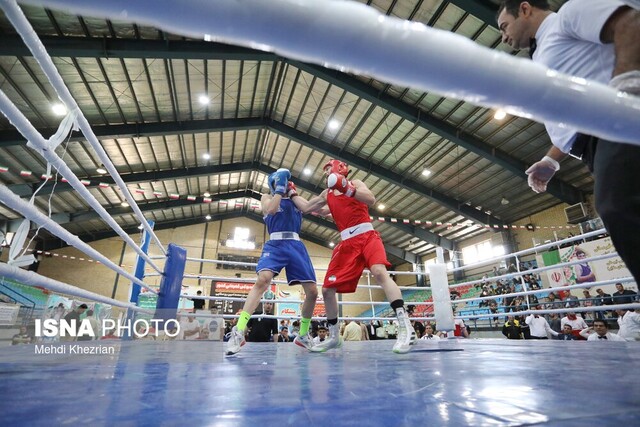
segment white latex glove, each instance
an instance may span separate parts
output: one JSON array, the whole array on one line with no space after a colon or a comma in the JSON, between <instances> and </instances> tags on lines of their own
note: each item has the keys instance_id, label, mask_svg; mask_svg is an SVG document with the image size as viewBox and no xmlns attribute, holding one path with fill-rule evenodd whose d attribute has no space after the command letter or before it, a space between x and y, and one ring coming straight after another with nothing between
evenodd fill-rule
<instances>
[{"instance_id":1,"label":"white latex glove","mask_svg":"<svg viewBox=\"0 0 640 427\"><path fill-rule=\"evenodd\" d=\"M633 70L628 72L618 75L612 78L609 85L621 91L626 92L630 94L640 96L640 70Z\"/></svg>"},{"instance_id":2,"label":"white latex glove","mask_svg":"<svg viewBox=\"0 0 640 427\"><path fill-rule=\"evenodd\" d=\"M543 159L535 163L528 169L524 172L528 175L528 185L537 193L541 193L546 191L548 183L556 172L560 169L559 163L547 155Z\"/></svg>"}]
</instances>

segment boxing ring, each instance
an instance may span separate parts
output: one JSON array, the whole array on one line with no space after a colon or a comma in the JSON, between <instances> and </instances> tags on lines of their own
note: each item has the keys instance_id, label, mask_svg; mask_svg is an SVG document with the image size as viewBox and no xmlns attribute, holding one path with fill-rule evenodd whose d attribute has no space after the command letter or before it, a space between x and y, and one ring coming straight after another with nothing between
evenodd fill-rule
<instances>
[{"instance_id":1,"label":"boxing ring","mask_svg":"<svg viewBox=\"0 0 640 427\"><path fill-rule=\"evenodd\" d=\"M460 314L460 306L486 301L496 296L469 296L451 301L450 292L483 284L485 278L450 284L449 277L455 272L516 259L517 271L495 276L490 280L519 281L522 291L501 294L501 298L522 297L526 303L517 315L604 311L602 307L540 308L528 299L540 294L633 282L632 277L530 290L522 277L615 257L614 253L524 270L520 269L520 259L561 244L569 244L604 233L604 229L448 271L441 258L427 271L391 273L428 275L432 300L406 301L422 314L411 319L434 323L450 336L440 341L419 340L409 354L392 354L390 340L347 342L342 348L318 355L286 343L249 343L235 357L224 357L223 342L203 340L147 340L125 335L109 340L51 344L52 354L38 353L38 343L0 349L0 408L3 425L57 425L77 423L96 425L213 425L217 426L292 425L324 426L467 425L593 425L636 424L640 418L640 386L634 373L640 365L640 341L604 342L517 340L454 337L454 305L458 308L457 320L503 320L510 312ZM216 13L180 6L180 14L188 28L175 19L177 5L166 1L164 10L147 2L27 1L23 2L71 9L90 15L148 23L187 36L223 41L272 50L294 58L365 73L389 81L430 90L537 119L555 118L600 136L638 143L640 102L604 86L557 75L528 62L486 51L450 34L378 15L362 5L340 2L312 2L305 9L300 1L279 1L288 8L265 7L264 2L190 2L204 8L216 8ZM135 274L130 273L55 223L51 218L0 185L0 202L101 263L132 282L132 295L144 291L159 298L155 311L148 312L132 301L118 301L19 268L18 250L13 250L13 263L0 265L0 275L58 293L107 304L124 310L120 321L148 313L167 319L176 316L179 298L194 298L180 293L180 283L191 280L226 280L230 277L184 274L186 263L226 263L222 261L186 257L185 251L170 243L166 249L148 223L15 2L0 0L0 5L30 48L70 113L56 140L45 140L0 90L0 108L35 150L72 185L139 256ZM138 246L122 229L54 152L71 123L81 129L131 206L144 230L143 242ZM318 32L329 26L341 40L351 37L344 29L385 36L396 61L393 71L351 58L359 39L348 49ZM434 54L450 60L452 56L441 49L453 44L471 52L464 58L488 69L478 81L464 83L448 70L469 68L452 60L443 72L427 64ZM317 16L317 26L306 27L307 37L283 40L259 30L277 16L290 34L302 31L298 23L306 16ZM388 302L339 300L341 306L359 305L371 310L371 315L341 316L339 320L388 321ZM510 88L519 83L522 69L534 76L530 92L516 96ZM508 70L503 91L496 92L490 73L497 66ZM422 44L423 52L404 57L407 44ZM607 305L606 310L640 308L640 303ZM209 319L219 315L181 312L179 316ZM379 289L366 271L362 289ZM212 295L201 298L213 301L243 301L237 298ZM159 290L145 282L145 278L162 277ZM427 58L419 65L405 63L418 57ZM426 71L435 77L426 83L420 78ZM553 95L555 110L545 109ZM148 254L150 241L159 255ZM239 316L232 314L223 316L229 323ZM538 103L522 105L526 98L536 99ZM403 292L415 291L417 287L400 287ZM584 100L596 98L600 101L595 106ZM221 24L238 20L236 28ZM617 118L602 124L601 116ZM13 241L23 245L26 235ZM303 303L288 298L287 303Z\"/></svg>"}]
</instances>

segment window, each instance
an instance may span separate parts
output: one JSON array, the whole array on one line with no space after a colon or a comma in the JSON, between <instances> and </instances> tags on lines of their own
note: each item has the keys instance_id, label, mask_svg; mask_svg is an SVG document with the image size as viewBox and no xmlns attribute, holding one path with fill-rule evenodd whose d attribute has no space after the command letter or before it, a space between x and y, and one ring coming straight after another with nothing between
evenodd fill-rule
<instances>
[{"instance_id":1,"label":"window","mask_svg":"<svg viewBox=\"0 0 640 427\"><path fill-rule=\"evenodd\" d=\"M428 267L431 265L435 265L436 263L436 258L434 258L426 261L425 264L427 268L427 273L428 271ZM450 261L446 263L446 266L447 270L450 270L454 268L453 262L451 261Z\"/></svg>"},{"instance_id":2,"label":"window","mask_svg":"<svg viewBox=\"0 0 640 427\"><path fill-rule=\"evenodd\" d=\"M256 249L255 241L251 240L249 235L251 231L247 228L241 227L236 227L234 231L233 239L228 239L223 243L227 247L237 249L252 250Z\"/></svg>"},{"instance_id":3,"label":"window","mask_svg":"<svg viewBox=\"0 0 640 427\"><path fill-rule=\"evenodd\" d=\"M501 245L493 246L490 239L476 244L462 248L462 256L464 264L467 265L479 262L484 260L493 258L505 254L505 248Z\"/></svg>"}]
</instances>

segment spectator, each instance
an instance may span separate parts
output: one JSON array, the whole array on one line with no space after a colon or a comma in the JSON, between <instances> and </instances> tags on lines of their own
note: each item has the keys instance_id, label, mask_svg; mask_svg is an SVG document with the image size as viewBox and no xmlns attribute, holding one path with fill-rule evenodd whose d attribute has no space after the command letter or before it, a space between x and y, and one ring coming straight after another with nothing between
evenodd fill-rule
<instances>
[{"instance_id":1,"label":"spectator","mask_svg":"<svg viewBox=\"0 0 640 427\"><path fill-rule=\"evenodd\" d=\"M588 328L588 326L582 317L578 316L575 313L571 312L561 319L561 325L563 329L566 324L569 324L572 328L572 332L577 339L581 339L579 332L583 329Z\"/></svg>"},{"instance_id":2,"label":"spectator","mask_svg":"<svg viewBox=\"0 0 640 427\"><path fill-rule=\"evenodd\" d=\"M416 320L412 320L411 322L414 329L416 333L417 338L420 338L425 332L425 328L424 324L420 321Z\"/></svg>"},{"instance_id":3,"label":"spectator","mask_svg":"<svg viewBox=\"0 0 640 427\"><path fill-rule=\"evenodd\" d=\"M369 326L367 327L370 340L375 340L379 339L377 330L381 327L380 322L376 320L371 320Z\"/></svg>"},{"instance_id":4,"label":"spectator","mask_svg":"<svg viewBox=\"0 0 640 427\"><path fill-rule=\"evenodd\" d=\"M80 326L80 317L88 308L87 304L83 303L73 310L68 313L64 316L64 320L70 325L75 322L76 328L76 332ZM66 337L61 337L61 341L73 341L77 338L73 336L64 336Z\"/></svg>"},{"instance_id":5,"label":"spectator","mask_svg":"<svg viewBox=\"0 0 640 427\"><path fill-rule=\"evenodd\" d=\"M632 310L624 310L618 309L617 311L618 317L617 321L619 325L618 335L628 341L640 341L640 314Z\"/></svg>"},{"instance_id":6,"label":"spectator","mask_svg":"<svg viewBox=\"0 0 640 427\"><path fill-rule=\"evenodd\" d=\"M608 325L606 321L601 319L596 319L593 323L593 327L581 330L580 335L588 341L598 341L602 340L615 341L625 341L625 339L621 337L616 334L608 332Z\"/></svg>"},{"instance_id":7,"label":"spectator","mask_svg":"<svg viewBox=\"0 0 640 427\"><path fill-rule=\"evenodd\" d=\"M202 329L207 331L207 339L214 341L222 341L224 337L225 329L225 322L223 318L219 315L217 307L212 307L210 312L214 317L208 320L205 325L206 326Z\"/></svg>"},{"instance_id":8,"label":"spectator","mask_svg":"<svg viewBox=\"0 0 640 427\"><path fill-rule=\"evenodd\" d=\"M87 310L87 315L83 321L89 322L91 328L93 333L93 337L88 334L80 336L76 339L79 341L85 341L96 340L101 338L102 334L100 323L94 316L94 310Z\"/></svg>"},{"instance_id":9,"label":"spectator","mask_svg":"<svg viewBox=\"0 0 640 427\"><path fill-rule=\"evenodd\" d=\"M502 330L502 334L509 339L522 339L523 337L521 330L520 322L512 316L508 316L507 320L503 326Z\"/></svg>"},{"instance_id":10,"label":"spectator","mask_svg":"<svg viewBox=\"0 0 640 427\"><path fill-rule=\"evenodd\" d=\"M277 342L290 342L292 341L290 337L289 336L289 332L288 327L284 326L280 328L280 332L277 337Z\"/></svg>"},{"instance_id":11,"label":"spectator","mask_svg":"<svg viewBox=\"0 0 640 427\"><path fill-rule=\"evenodd\" d=\"M28 328L24 325L20 327L20 331L12 337L12 345L27 344L31 343L33 339L33 337L28 333L27 329Z\"/></svg>"},{"instance_id":12,"label":"spectator","mask_svg":"<svg viewBox=\"0 0 640 427\"><path fill-rule=\"evenodd\" d=\"M586 307L590 307L594 305L594 300L589 291L589 290L584 289L586 290L583 290L583 295L584 299L581 302L581 306ZM584 312L583 314L583 318L588 319L586 318L594 319L594 313L596 312Z\"/></svg>"},{"instance_id":13,"label":"spectator","mask_svg":"<svg viewBox=\"0 0 640 427\"><path fill-rule=\"evenodd\" d=\"M594 303L598 306L605 306L614 304L610 294L604 293L602 289L598 288L596 291L597 295ZM608 312L604 310L596 312L596 318L604 318L607 313Z\"/></svg>"},{"instance_id":14,"label":"spectator","mask_svg":"<svg viewBox=\"0 0 640 427\"><path fill-rule=\"evenodd\" d=\"M620 283L616 283L616 287L617 291L613 293L612 298L614 304L629 304L634 302L637 297L637 293L633 291L628 289L624 289L623 285Z\"/></svg>"},{"instance_id":15,"label":"spectator","mask_svg":"<svg viewBox=\"0 0 640 427\"><path fill-rule=\"evenodd\" d=\"M186 340L195 340L199 338L200 332L200 323L192 315L185 318L183 317L180 321L180 325L181 339Z\"/></svg>"},{"instance_id":16,"label":"spectator","mask_svg":"<svg viewBox=\"0 0 640 427\"><path fill-rule=\"evenodd\" d=\"M421 339L425 340L429 340L438 341L442 339L436 334L435 335L433 327L431 324L427 324L426 326L425 324L425 330L424 334L421 338Z\"/></svg>"},{"instance_id":17,"label":"spectator","mask_svg":"<svg viewBox=\"0 0 640 427\"><path fill-rule=\"evenodd\" d=\"M565 324L562 328L562 333L557 336L557 339L562 340L575 340L577 339L570 324Z\"/></svg>"},{"instance_id":18,"label":"spectator","mask_svg":"<svg viewBox=\"0 0 640 427\"><path fill-rule=\"evenodd\" d=\"M193 311L194 313L199 310L203 310L205 305L205 300L201 298L202 296L202 291L198 290L197 293L197 297L192 298L194 309L193 307Z\"/></svg>"},{"instance_id":19,"label":"spectator","mask_svg":"<svg viewBox=\"0 0 640 427\"><path fill-rule=\"evenodd\" d=\"M564 306L567 308L576 308L580 306L578 297L574 296L570 292L565 299L564 302Z\"/></svg>"},{"instance_id":20,"label":"spectator","mask_svg":"<svg viewBox=\"0 0 640 427\"><path fill-rule=\"evenodd\" d=\"M275 341L279 332L278 329L278 323L277 319L273 318L251 317L248 322L247 325L248 332L247 341L252 342L266 342ZM263 305L263 313L256 312L253 314L258 316L261 314L273 315L274 304L270 302L265 302Z\"/></svg>"},{"instance_id":21,"label":"spectator","mask_svg":"<svg viewBox=\"0 0 640 427\"><path fill-rule=\"evenodd\" d=\"M354 321L347 321L342 337L344 341L362 341L362 332L360 326Z\"/></svg>"},{"instance_id":22,"label":"spectator","mask_svg":"<svg viewBox=\"0 0 640 427\"><path fill-rule=\"evenodd\" d=\"M556 313L551 313L549 317L549 324L551 329L556 332L560 333L562 330L561 320L558 314Z\"/></svg>"},{"instance_id":23,"label":"spectator","mask_svg":"<svg viewBox=\"0 0 640 427\"><path fill-rule=\"evenodd\" d=\"M317 335L313 340L313 344L318 344L325 341L327 338L328 329L324 326L320 325L317 330Z\"/></svg>"},{"instance_id":24,"label":"spectator","mask_svg":"<svg viewBox=\"0 0 640 427\"><path fill-rule=\"evenodd\" d=\"M364 324L359 321L356 321L356 322L359 326L361 330L361 340L363 341L370 340L367 328Z\"/></svg>"}]
</instances>

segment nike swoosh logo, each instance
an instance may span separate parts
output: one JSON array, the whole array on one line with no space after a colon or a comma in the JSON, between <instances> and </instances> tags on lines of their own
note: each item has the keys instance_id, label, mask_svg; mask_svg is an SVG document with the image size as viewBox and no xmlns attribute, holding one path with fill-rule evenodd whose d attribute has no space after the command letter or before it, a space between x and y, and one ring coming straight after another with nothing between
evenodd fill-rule
<instances>
[{"instance_id":1,"label":"nike swoosh logo","mask_svg":"<svg viewBox=\"0 0 640 427\"><path fill-rule=\"evenodd\" d=\"M357 227L354 229L349 231L349 234L353 234L359 227Z\"/></svg>"}]
</instances>

